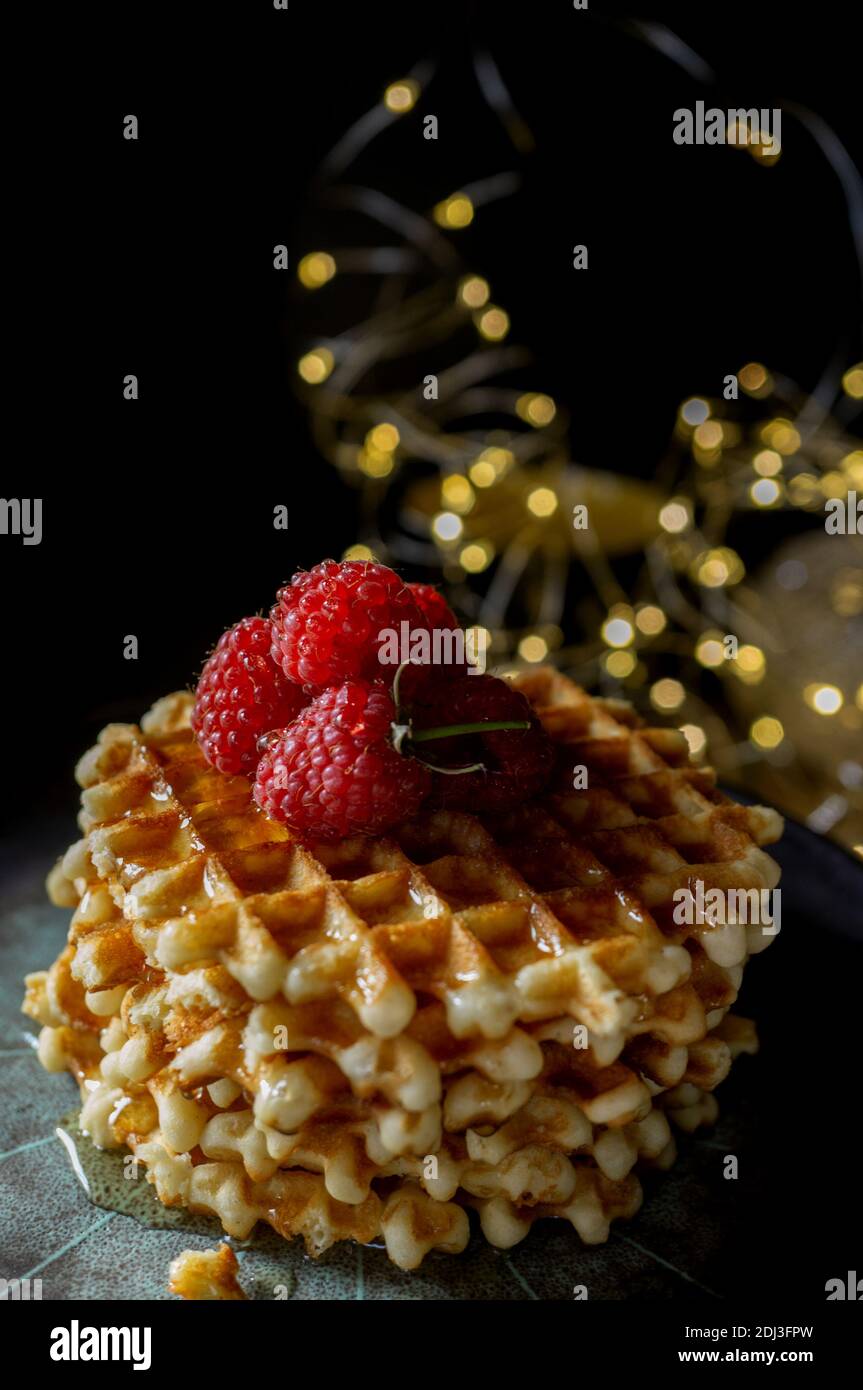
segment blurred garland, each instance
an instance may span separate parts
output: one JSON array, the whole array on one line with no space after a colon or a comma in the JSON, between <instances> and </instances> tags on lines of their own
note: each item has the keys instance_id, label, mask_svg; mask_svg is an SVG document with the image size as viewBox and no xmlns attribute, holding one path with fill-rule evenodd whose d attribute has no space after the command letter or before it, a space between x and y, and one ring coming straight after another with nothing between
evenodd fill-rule
<instances>
[{"instance_id":1,"label":"blurred garland","mask_svg":"<svg viewBox=\"0 0 863 1390\"><path fill-rule=\"evenodd\" d=\"M529 365L529 353L508 344L509 320L485 279L466 266L447 234L469 225L479 207L518 190L519 176L507 172L463 188L421 213L376 190L336 182L371 141L413 110L435 67L425 62L386 89L381 102L352 126L321 166L317 183L322 204L337 213L358 215L397 238L398 244L309 251L297 265L304 290L317 292L340 275L381 277L370 310L361 320L308 344L297 365L315 445L361 493L361 540L346 553L439 572L464 620L479 629L496 670L552 658L588 686L625 695L683 728L695 757L708 753L721 776L770 797L820 832L833 832L863 857L863 771L856 748L863 725L863 536L827 536L822 524L826 501L863 493L863 451L846 430L863 396L863 364L846 369L837 352L811 395L757 362L738 370L739 400L690 399L681 403L671 446L651 484L569 462L566 412L547 394L503 385L500 379ZM820 514L820 532L787 541L775 557L750 576L735 537L754 513ZM817 115L785 104L815 138L845 191L852 236L863 268L863 190L844 149ZM534 143L489 51L472 56L478 88L520 152ZM663 25L632 25L628 31L703 81L715 80L706 65ZM642 558L625 591L612 563L621 556ZM764 165L776 162L754 142L749 152Z\"/></svg>"}]
</instances>

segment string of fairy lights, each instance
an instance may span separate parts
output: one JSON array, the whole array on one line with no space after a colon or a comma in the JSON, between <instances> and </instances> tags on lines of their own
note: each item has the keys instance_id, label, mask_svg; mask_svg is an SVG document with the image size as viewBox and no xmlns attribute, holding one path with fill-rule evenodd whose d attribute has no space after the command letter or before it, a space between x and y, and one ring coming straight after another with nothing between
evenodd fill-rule
<instances>
[{"instance_id":1,"label":"string of fairy lights","mask_svg":"<svg viewBox=\"0 0 863 1390\"><path fill-rule=\"evenodd\" d=\"M807 660L776 624L780 604L765 601L763 567L750 574L738 531L755 515L777 512L818 516L832 500L852 508L863 491L863 450L847 430L863 396L863 363L848 366L829 403L755 361L737 371L739 399L691 397L680 404L670 446L652 483L576 466L567 455L567 411L545 391L514 389L500 380L530 369L530 354L509 343L510 319L487 279L463 262L456 240L486 203L516 191L518 176L504 174L455 191L420 213L368 188L339 188L339 207L397 235L399 245L308 250L295 270L303 292L332 294L341 279L377 275L386 286L361 320L308 343L295 365L317 448L360 493L360 537L346 558L375 558L437 572L493 669L504 672L551 659L593 689L624 696L680 726L696 758L709 757L722 776L787 793L799 815L800 787L814 829L835 830L863 857L863 769L842 743L863 731L863 686L848 659L837 674L787 664ZM388 85L379 106L355 123L325 165L337 179L371 139L415 111L429 68ZM863 540L852 528L838 546L828 602L833 620L851 624L863 614ZM519 148L528 148L532 137L495 69L494 107ZM798 604L808 573L805 561L792 556L773 567L769 582ZM841 748L823 751L816 779L805 760L812 728L807 719L836 725ZM418 381L399 378L399 363L443 358L445 364ZM768 167L776 162L754 140L750 152ZM618 576L619 558L628 562L626 589ZM482 54L482 72L487 80L492 55Z\"/></svg>"}]
</instances>

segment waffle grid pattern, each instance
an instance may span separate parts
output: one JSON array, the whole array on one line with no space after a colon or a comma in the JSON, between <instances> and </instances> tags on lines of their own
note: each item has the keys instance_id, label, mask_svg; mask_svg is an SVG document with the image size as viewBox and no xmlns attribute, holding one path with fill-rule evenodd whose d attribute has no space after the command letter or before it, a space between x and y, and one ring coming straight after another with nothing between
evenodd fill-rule
<instances>
[{"instance_id":1,"label":"waffle grid pattern","mask_svg":"<svg viewBox=\"0 0 863 1390\"><path fill-rule=\"evenodd\" d=\"M430 1249L458 1253L468 1240L467 1207L476 1208L485 1238L506 1249L540 1217L563 1217L588 1243L606 1239L612 1218L633 1215L642 1201L637 1166L668 1166L675 1156L669 1118L685 1130L715 1119L714 1091L738 1052L755 1050L753 1027L730 1014L748 958L772 940L757 925L677 926L672 895L681 887L772 889L779 871L763 848L782 833L775 812L728 803L707 770L690 766L682 734L640 727L629 706L592 697L545 668L518 680L557 746L559 770L547 795L486 824L462 813L427 812L386 838L305 846L255 808L247 780L220 775L206 765L189 730L191 697L180 693L160 701L138 726L111 725L79 763L81 837L48 876L52 900L73 909L68 944L50 970L29 977L25 1009L43 1025L39 1056L49 1070L70 1070L82 1084L82 1124L98 1144L132 1149L163 1202L215 1213L229 1233L244 1237L260 1219L319 1254L336 1240L383 1238L394 1263L413 1269ZM572 769L587 767L589 788L572 791Z\"/></svg>"}]
</instances>

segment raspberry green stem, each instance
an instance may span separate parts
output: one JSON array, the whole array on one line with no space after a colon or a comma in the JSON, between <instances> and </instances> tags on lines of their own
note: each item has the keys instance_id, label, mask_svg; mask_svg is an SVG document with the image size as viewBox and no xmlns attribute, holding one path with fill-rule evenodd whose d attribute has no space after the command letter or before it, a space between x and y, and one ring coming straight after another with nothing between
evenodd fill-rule
<instances>
[{"instance_id":1,"label":"raspberry green stem","mask_svg":"<svg viewBox=\"0 0 863 1390\"><path fill-rule=\"evenodd\" d=\"M409 736L411 742L416 744L442 738L504 730L526 730L530 728L530 721L480 721L446 726L437 726L419 731L412 729Z\"/></svg>"}]
</instances>

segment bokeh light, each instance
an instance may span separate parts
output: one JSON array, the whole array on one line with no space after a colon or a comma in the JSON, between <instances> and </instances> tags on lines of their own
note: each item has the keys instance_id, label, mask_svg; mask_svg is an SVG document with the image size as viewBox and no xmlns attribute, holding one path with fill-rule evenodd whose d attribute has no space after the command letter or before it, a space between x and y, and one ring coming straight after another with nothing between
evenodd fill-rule
<instances>
[{"instance_id":1,"label":"bokeh light","mask_svg":"<svg viewBox=\"0 0 863 1390\"><path fill-rule=\"evenodd\" d=\"M626 647L633 642L635 634L632 622L625 616L610 616L602 626L601 633L603 639L610 647L621 648Z\"/></svg>"},{"instance_id":2,"label":"bokeh light","mask_svg":"<svg viewBox=\"0 0 863 1390\"><path fill-rule=\"evenodd\" d=\"M808 706L817 713L824 716L830 716L836 714L842 707L844 703L844 697L842 691L834 685L815 682L807 685L804 691L804 697Z\"/></svg>"},{"instance_id":3,"label":"bokeh light","mask_svg":"<svg viewBox=\"0 0 863 1390\"><path fill-rule=\"evenodd\" d=\"M778 747L784 739L784 729L782 723L777 719L771 716L761 716L754 721L750 728L750 739L758 747L770 750Z\"/></svg>"},{"instance_id":4,"label":"bokeh light","mask_svg":"<svg viewBox=\"0 0 863 1390\"><path fill-rule=\"evenodd\" d=\"M490 286L486 280L479 276L471 275L462 279L459 284L458 297L461 303L466 307L472 309L482 308L488 301L490 294Z\"/></svg>"},{"instance_id":5,"label":"bokeh light","mask_svg":"<svg viewBox=\"0 0 863 1390\"><path fill-rule=\"evenodd\" d=\"M333 278L336 273L336 262L331 254L324 252L314 252L308 254L301 259L297 271L298 277L305 288L312 290L320 288Z\"/></svg>"},{"instance_id":6,"label":"bokeh light","mask_svg":"<svg viewBox=\"0 0 863 1390\"><path fill-rule=\"evenodd\" d=\"M432 523L432 530L435 537L445 543L453 543L461 537L463 530L463 521L452 512L442 512L435 516Z\"/></svg>"},{"instance_id":7,"label":"bokeh light","mask_svg":"<svg viewBox=\"0 0 863 1390\"><path fill-rule=\"evenodd\" d=\"M647 604L637 610L635 621L639 631L648 636L655 636L662 632L667 624L666 616L661 608L655 605Z\"/></svg>"},{"instance_id":8,"label":"bokeh light","mask_svg":"<svg viewBox=\"0 0 863 1390\"><path fill-rule=\"evenodd\" d=\"M558 508L558 498L554 491L546 486L532 490L527 499L527 507L536 517L543 518L550 517Z\"/></svg>"},{"instance_id":9,"label":"bokeh light","mask_svg":"<svg viewBox=\"0 0 863 1390\"><path fill-rule=\"evenodd\" d=\"M690 755L696 759L704 752L707 742L707 737L703 728L695 724L687 723L680 726L680 732L684 734L688 744Z\"/></svg>"},{"instance_id":10,"label":"bokeh light","mask_svg":"<svg viewBox=\"0 0 863 1390\"><path fill-rule=\"evenodd\" d=\"M523 637L518 646L518 655L527 662L536 663L543 661L547 656L549 651L548 644L545 638L538 634L533 634Z\"/></svg>"},{"instance_id":11,"label":"bokeh light","mask_svg":"<svg viewBox=\"0 0 863 1390\"><path fill-rule=\"evenodd\" d=\"M520 397L516 403L516 411L520 418L538 428L545 427L553 421L556 413L556 404L550 396L540 393L529 393Z\"/></svg>"},{"instance_id":12,"label":"bokeh light","mask_svg":"<svg viewBox=\"0 0 863 1390\"><path fill-rule=\"evenodd\" d=\"M328 378L334 368L335 360L332 351L326 347L317 347L303 356L298 363L298 372L302 379L310 385L319 385Z\"/></svg>"},{"instance_id":13,"label":"bokeh light","mask_svg":"<svg viewBox=\"0 0 863 1390\"><path fill-rule=\"evenodd\" d=\"M662 678L652 685L650 691L650 700L656 709L665 712L677 710L685 702L686 692L683 686L678 680L671 678Z\"/></svg>"},{"instance_id":14,"label":"bokeh light","mask_svg":"<svg viewBox=\"0 0 863 1390\"><path fill-rule=\"evenodd\" d=\"M411 78L406 78L392 83L386 88L383 99L385 105L389 111L395 114L404 114L410 111L415 106L420 91L419 84Z\"/></svg>"},{"instance_id":15,"label":"bokeh light","mask_svg":"<svg viewBox=\"0 0 863 1390\"><path fill-rule=\"evenodd\" d=\"M460 230L470 225L474 217L474 207L469 197L463 193L456 193L438 203L433 210L434 221L440 226L449 230Z\"/></svg>"},{"instance_id":16,"label":"bokeh light","mask_svg":"<svg viewBox=\"0 0 863 1390\"><path fill-rule=\"evenodd\" d=\"M506 337L509 331L510 323L509 317L505 311L497 306L490 306L481 313L474 316L476 325L480 335L490 341L500 341Z\"/></svg>"}]
</instances>

